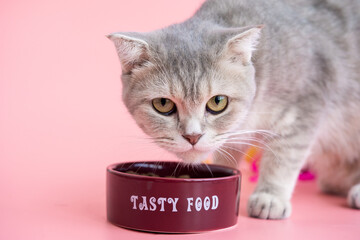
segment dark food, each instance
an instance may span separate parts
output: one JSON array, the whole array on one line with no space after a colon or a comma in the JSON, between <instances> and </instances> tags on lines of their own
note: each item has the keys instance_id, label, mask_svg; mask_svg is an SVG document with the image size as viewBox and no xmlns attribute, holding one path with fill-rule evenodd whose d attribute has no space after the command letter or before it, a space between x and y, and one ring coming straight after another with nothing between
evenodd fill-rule
<instances>
[{"instance_id":1,"label":"dark food","mask_svg":"<svg viewBox=\"0 0 360 240\"><path fill-rule=\"evenodd\" d=\"M156 174L151 172L145 173L139 173L132 171L126 171L126 173L132 174L145 176L156 177L163 177ZM187 179L185 178L190 178L190 175L186 174L182 174L184 175L174 176L166 176L163 178L182 178Z\"/></svg>"}]
</instances>

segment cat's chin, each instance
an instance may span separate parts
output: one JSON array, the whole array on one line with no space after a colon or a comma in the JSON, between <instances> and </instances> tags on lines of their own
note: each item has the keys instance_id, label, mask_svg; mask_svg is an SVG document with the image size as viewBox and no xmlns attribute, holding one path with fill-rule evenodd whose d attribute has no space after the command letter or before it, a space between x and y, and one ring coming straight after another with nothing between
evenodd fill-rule
<instances>
[{"instance_id":1,"label":"cat's chin","mask_svg":"<svg viewBox=\"0 0 360 240\"><path fill-rule=\"evenodd\" d=\"M193 149L185 152L177 152L176 155L186 163L194 164L198 164L206 160L211 153L210 151L201 151Z\"/></svg>"}]
</instances>

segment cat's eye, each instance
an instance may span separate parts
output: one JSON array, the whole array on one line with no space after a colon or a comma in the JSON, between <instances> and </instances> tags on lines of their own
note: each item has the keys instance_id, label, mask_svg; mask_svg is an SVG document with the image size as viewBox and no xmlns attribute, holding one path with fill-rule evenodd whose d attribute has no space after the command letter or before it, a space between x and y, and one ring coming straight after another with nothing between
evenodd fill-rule
<instances>
[{"instance_id":1,"label":"cat's eye","mask_svg":"<svg viewBox=\"0 0 360 240\"><path fill-rule=\"evenodd\" d=\"M167 116L175 112L176 111L176 107L175 103L170 100L171 99L163 98L156 98L152 100L152 104L155 110L161 114Z\"/></svg>"},{"instance_id":2,"label":"cat's eye","mask_svg":"<svg viewBox=\"0 0 360 240\"><path fill-rule=\"evenodd\" d=\"M212 114L219 114L225 110L228 104L228 99L226 96L220 95L216 95L209 100L206 105L206 110Z\"/></svg>"}]
</instances>

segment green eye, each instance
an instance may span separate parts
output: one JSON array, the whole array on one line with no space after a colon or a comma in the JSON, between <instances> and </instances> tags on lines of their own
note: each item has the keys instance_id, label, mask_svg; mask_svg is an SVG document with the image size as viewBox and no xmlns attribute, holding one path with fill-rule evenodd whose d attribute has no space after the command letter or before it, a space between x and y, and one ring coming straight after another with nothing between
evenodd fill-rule
<instances>
[{"instance_id":1,"label":"green eye","mask_svg":"<svg viewBox=\"0 0 360 240\"><path fill-rule=\"evenodd\" d=\"M206 105L206 110L212 114L218 114L224 111L226 108L228 104L228 100L227 96L220 95L216 95L209 100Z\"/></svg>"},{"instance_id":2,"label":"green eye","mask_svg":"<svg viewBox=\"0 0 360 240\"><path fill-rule=\"evenodd\" d=\"M155 110L161 114L167 116L175 112L176 111L176 107L175 103L170 100L171 99L163 98L157 98L152 100L152 104Z\"/></svg>"}]
</instances>

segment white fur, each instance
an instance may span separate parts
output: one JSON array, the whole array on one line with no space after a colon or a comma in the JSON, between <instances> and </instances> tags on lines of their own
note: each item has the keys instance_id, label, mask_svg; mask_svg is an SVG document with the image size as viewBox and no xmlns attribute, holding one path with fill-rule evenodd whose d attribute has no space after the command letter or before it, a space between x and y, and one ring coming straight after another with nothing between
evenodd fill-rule
<instances>
[{"instance_id":1,"label":"white fur","mask_svg":"<svg viewBox=\"0 0 360 240\"><path fill-rule=\"evenodd\" d=\"M185 135L191 135L202 134L201 125L200 121L194 117L191 117L191 118L187 120L185 129Z\"/></svg>"}]
</instances>

